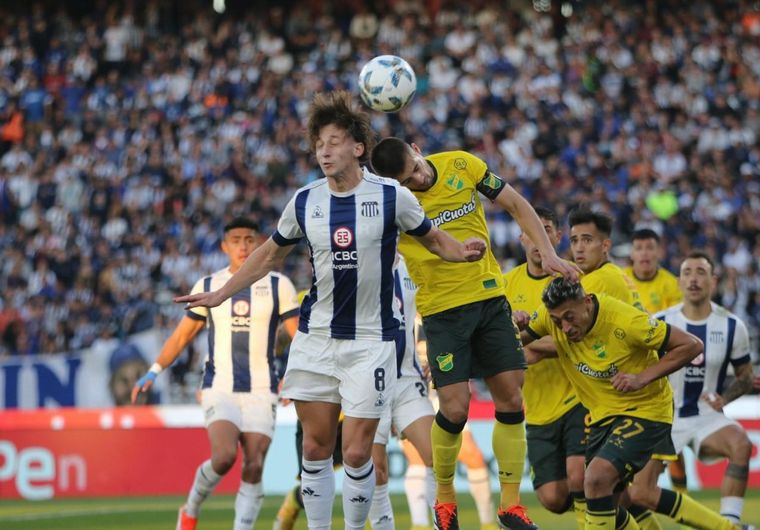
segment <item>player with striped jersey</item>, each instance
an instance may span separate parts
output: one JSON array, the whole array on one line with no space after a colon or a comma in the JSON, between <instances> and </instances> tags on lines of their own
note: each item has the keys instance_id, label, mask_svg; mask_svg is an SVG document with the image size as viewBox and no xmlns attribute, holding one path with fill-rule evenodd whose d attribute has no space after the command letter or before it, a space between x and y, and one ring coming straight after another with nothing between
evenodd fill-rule
<instances>
[{"instance_id":1,"label":"player with striped jersey","mask_svg":"<svg viewBox=\"0 0 760 530\"><path fill-rule=\"evenodd\" d=\"M399 230L415 238L431 252L449 261L469 261L482 259L487 243L474 237L462 243L433 226L409 191L362 168L375 139L367 115L356 107L349 92L318 93L310 105L307 127L309 143L326 178L301 187L284 209L274 235L253 253L227 283L216 291L176 298L190 307L215 307L278 266L300 240L307 241L312 267L312 287L301 308L299 330L291 345L282 396L294 401L303 429L302 496L310 530L330 529L335 486L332 459L340 410L345 414L342 439L344 468L343 499L345 530L361 530L366 522L375 485L375 474L370 453L378 421L387 405L396 374L395 343L401 313L394 302L393 267Z\"/></svg>"},{"instance_id":2,"label":"player with striped jersey","mask_svg":"<svg viewBox=\"0 0 760 530\"><path fill-rule=\"evenodd\" d=\"M199 466L186 503L179 511L177 530L192 530L196 527L201 505L221 479L234 466L239 443L243 453L242 479L235 503L234 530L249 530L256 521L263 499L261 480L264 460L274 432L278 379L274 364L274 353L278 328L281 321L291 336L295 335L297 327L298 304L296 291L289 279L280 273L270 272L252 285L235 293L231 299L212 309L197 307L189 310L164 345L159 356L147 374L138 381L132 391L133 404L139 392L148 390L159 373L171 364L202 329L208 329L208 354L202 382L201 402L211 447L211 458ZM235 219L225 226L222 249L230 261L230 266L198 280L193 289L194 293L211 291L224 284L240 267L257 246L258 229L256 224L246 219Z\"/></svg>"},{"instance_id":3,"label":"player with striped jersey","mask_svg":"<svg viewBox=\"0 0 760 530\"><path fill-rule=\"evenodd\" d=\"M711 301L717 284L712 261L708 255L700 251L692 251L681 264L679 283L685 301L658 314L659 318L670 324L681 328L700 338L705 345L705 352L685 367L669 376L674 391L675 413L672 436L676 450L680 451L688 445L700 459L710 462L722 458L728 458L729 462L721 487L721 515L735 522L739 522L743 509L752 445L743 427L723 414L722 407L751 390L752 386L752 371L749 336L746 325L732 313ZM733 367L736 377L730 385L725 385L729 364Z\"/></svg>"},{"instance_id":4,"label":"player with striped jersey","mask_svg":"<svg viewBox=\"0 0 760 530\"><path fill-rule=\"evenodd\" d=\"M432 509L434 499L435 485L432 470L432 454L430 432L435 413L427 391L427 383L417 360L415 329L416 306L415 302L416 286L409 275L404 258L399 255L394 274L395 295L403 316L402 324L397 341L397 379L390 400L390 405L380 420L374 440L373 454L377 475L377 482L370 512L370 521L373 530L393 530L395 526L392 507L388 490L388 468L386 447L392 431L410 441L422 458L426 469L425 496L429 504L426 509Z\"/></svg>"}]
</instances>

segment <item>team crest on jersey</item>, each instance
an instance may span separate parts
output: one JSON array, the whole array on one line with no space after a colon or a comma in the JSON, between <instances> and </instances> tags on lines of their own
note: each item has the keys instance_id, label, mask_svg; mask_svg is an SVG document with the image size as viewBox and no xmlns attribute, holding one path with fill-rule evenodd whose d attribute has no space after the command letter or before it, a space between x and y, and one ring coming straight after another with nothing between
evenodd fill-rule
<instances>
[{"instance_id":1,"label":"team crest on jersey","mask_svg":"<svg viewBox=\"0 0 760 530\"><path fill-rule=\"evenodd\" d=\"M595 342L592 346L593 349L597 357L598 358L602 359L606 358L607 355L605 347L606 345L602 342Z\"/></svg>"},{"instance_id":2,"label":"team crest on jersey","mask_svg":"<svg viewBox=\"0 0 760 530\"><path fill-rule=\"evenodd\" d=\"M374 217L379 215L379 205L377 201L366 201L361 203L361 215L364 217Z\"/></svg>"},{"instance_id":3,"label":"team crest on jersey","mask_svg":"<svg viewBox=\"0 0 760 530\"><path fill-rule=\"evenodd\" d=\"M453 358L453 353L444 353L436 357L436 362L438 363L439 369L443 372L448 372L452 370L454 365Z\"/></svg>"},{"instance_id":4,"label":"team crest on jersey","mask_svg":"<svg viewBox=\"0 0 760 530\"><path fill-rule=\"evenodd\" d=\"M725 341L724 337L724 333L721 331L710 331L709 343L714 344L723 344Z\"/></svg>"},{"instance_id":5,"label":"team crest on jersey","mask_svg":"<svg viewBox=\"0 0 760 530\"><path fill-rule=\"evenodd\" d=\"M461 179L457 174L451 174L446 180L447 186L456 191L460 190L465 186Z\"/></svg>"},{"instance_id":6,"label":"team crest on jersey","mask_svg":"<svg viewBox=\"0 0 760 530\"><path fill-rule=\"evenodd\" d=\"M238 300L233 303L232 310L235 315L245 315L245 316L249 315L250 307L249 301L242 300Z\"/></svg>"},{"instance_id":7,"label":"team crest on jersey","mask_svg":"<svg viewBox=\"0 0 760 530\"><path fill-rule=\"evenodd\" d=\"M324 214L323 211L319 205L317 205L312 212L311 218L324 218Z\"/></svg>"},{"instance_id":8,"label":"team crest on jersey","mask_svg":"<svg viewBox=\"0 0 760 530\"><path fill-rule=\"evenodd\" d=\"M333 241L338 247L343 248L348 248L352 244L354 237L353 233L349 228L344 226L345 227L339 227L334 231L333 236Z\"/></svg>"}]
</instances>

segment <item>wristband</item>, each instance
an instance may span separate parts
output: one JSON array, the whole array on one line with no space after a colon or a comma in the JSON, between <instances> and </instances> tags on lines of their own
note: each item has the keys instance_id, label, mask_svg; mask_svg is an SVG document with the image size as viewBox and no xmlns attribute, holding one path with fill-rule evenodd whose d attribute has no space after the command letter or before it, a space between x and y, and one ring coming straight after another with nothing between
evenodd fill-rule
<instances>
[{"instance_id":1,"label":"wristband","mask_svg":"<svg viewBox=\"0 0 760 530\"><path fill-rule=\"evenodd\" d=\"M157 375L161 373L163 371L163 367L158 363L156 362L150 367L149 371Z\"/></svg>"}]
</instances>

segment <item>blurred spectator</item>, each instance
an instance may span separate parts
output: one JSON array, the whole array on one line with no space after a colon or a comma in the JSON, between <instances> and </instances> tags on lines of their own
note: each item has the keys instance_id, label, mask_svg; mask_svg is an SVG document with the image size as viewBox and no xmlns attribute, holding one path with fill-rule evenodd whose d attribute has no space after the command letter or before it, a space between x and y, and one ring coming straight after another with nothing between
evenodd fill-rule
<instances>
[{"instance_id":1,"label":"blurred spectator","mask_svg":"<svg viewBox=\"0 0 760 530\"><path fill-rule=\"evenodd\" d=\"M721 300L757 328L760 320L760 43L757 39L760 15L754 3L739 0L679 2L574 2L572 17L534 12L527 3L402 1L379 5L371 2L291 2L287 9L274 2L253 8L231 2L224 16L212 13L210 2L124 2L55 4L7 4L0 8L0 355L85 348L97 337L122 337L162 322L169 326L181 311L170 304L172 294L188 292L192 278L220 267L218 228L235 215L249 215L270 231L286 200L297 187L318 178L302 132L306 104L315 91L354 87L360 66L373 55L392 52L406 57L416 68L419 92L409 107L397 115L372 115L378 133L412 139L427 151L470 148L535 204L548 204L561 214L582 201L615 217L615 244L626 243L632 230L649 225L662 235L670 268L693 246L708 249L723 266ZM501 212L489 212L496 254L507 263L520 258L516 224ZM311 277L308 260L290 259L286 265L298 288L307 287Z\"/></svg>"}]
</instances>

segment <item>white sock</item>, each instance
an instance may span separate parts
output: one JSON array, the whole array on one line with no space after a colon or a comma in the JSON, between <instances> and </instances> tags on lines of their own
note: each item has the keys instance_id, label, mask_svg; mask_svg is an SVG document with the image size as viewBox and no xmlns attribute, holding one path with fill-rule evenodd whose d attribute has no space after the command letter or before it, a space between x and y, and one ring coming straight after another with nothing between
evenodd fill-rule
<instances>
[{"instance_id":1,"label":"white sock","mask_svg":"<svg viewBox=\"0 0 760 530\"><path fill-rule=\"evenodd\" d=\"M408 465L405 475L404 486L409 509L412 526L428 526L430 509L427 502L426 493L426 470L425 466L419 465Z\"/></svg>"},{"instance_id":2,"label":"white sock","mask_svg":"<svg viewBox=\"0 0 760 530\"><path fill-rule=\"evenodd\" d=\"M491 492L490 481L487 468L468 469L467 473L469 484L470 492L475 501L481 525L482 524L494 523L494 507Z\"/></svg>"},{"instance_id":3,"label":"white sock","mask_svg":"<svg viewBox=\"0 0 760 530\"><path fill-rule=\"evenodd\" d=\"M185 510L189 516L197 518L200 510L200 506L210 494L223 476L218 474L212 468L211 460L210 459L201 463L196 472L195 478L188 497Z\"/></svg>"},{"instance_id":4,"label":"white sock","mask_svg":"<svg viewBox=\"0 0 760 530\"><path fill-rule=\"evenodd\" d=\"M345 530L363 530L368 517L375 486L375 472L373 463L370 458L365 464L356 468L344 464L345 477L343 483L343 503Z\"/></svg>"},{"instance_id":5,"label":"white sock","mask_svg":"<svg viewBox=\"0 0 760 530\"><path fill-rule=\"evenodd\" d=\"M376 485L374 491L369 513L369 519L373 530L395 530L395 525L392 508L388 488L388 484Z\"/></svg>"},{"instance_id":6,"label":"white sock","mask_svg":"<svg viewBox=\"0 0 760 530\"><path fill-rule=\"evenodd\" d=\"M301 491L309 530L329 530L332 522L332 511L335 494L335 481L332 458L323 460L315 461L302 460Z\"/></svg>"},{"instance_id":7,"label":"white sock","mask_svg":"<svg viewBox=\"0 0 760 530\"><path fill-rule=\"evenodd\" d=\"M241 481L235 502L235 516L233 530L252 530L257 518L262 505L264 496L261 482L253 484Z\"/></svg>"},{"instance_id":8,"label":"white sock","mask_svg":"<svg viewBox=\"0 0 760 530\"><path fill-rule=\"evenodd\" d=\"M744 497L727 496L721 498L720 507L720 515L734 523L739 523L742 515L744 503Z\"/></svg>"}]
</instances>

